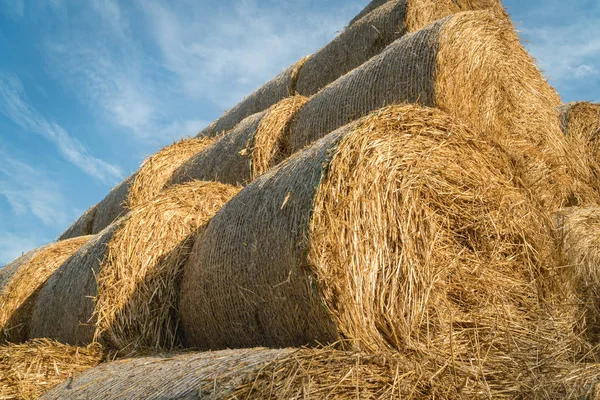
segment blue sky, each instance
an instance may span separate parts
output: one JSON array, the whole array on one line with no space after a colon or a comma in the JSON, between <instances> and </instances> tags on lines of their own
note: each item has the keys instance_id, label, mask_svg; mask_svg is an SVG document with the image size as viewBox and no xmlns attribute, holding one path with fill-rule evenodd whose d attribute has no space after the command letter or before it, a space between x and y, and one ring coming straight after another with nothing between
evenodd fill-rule
<instances>
[{"instance_id":1,"label":"blue sky","mask_svg":"<svg viewBox=\"0 0 600 400\"><path fill-rule=\"evenodd\" d=\"M0 266L28 250L52 241L86 209L103 198L109 189L134 170L145 157L182 136L193 135L258 86L301 57L313 52L332 39L368 0L213 0L138 0L0 0ZM504 4L521 32L524 41L565 101L582 100L600 101L600 2L593 0L556 1L552 0L505 0Z\"/></svg>"}]
</instances>

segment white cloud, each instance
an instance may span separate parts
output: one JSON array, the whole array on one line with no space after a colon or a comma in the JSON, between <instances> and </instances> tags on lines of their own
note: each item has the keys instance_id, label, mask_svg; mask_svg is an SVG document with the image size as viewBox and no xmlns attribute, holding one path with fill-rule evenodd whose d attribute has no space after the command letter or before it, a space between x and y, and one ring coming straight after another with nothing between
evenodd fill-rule
<instances>
[{"instance_id":1,"label":"white cloud","mask_svg":"<svg viewBox=\"0 0 600 400\"><path fill-rule=\"evenodd\" d=\"M107 184L113 184L123 177L122 171L117 167L90 155L88 149L78 140L72 137L59 125L45 118L26 101L25 91L21 82L17 76L0 72L0 113L5 115L22 129L27 132L38 134L53 142L63 157L89 175Z\"/></svg>"}]
</instances>

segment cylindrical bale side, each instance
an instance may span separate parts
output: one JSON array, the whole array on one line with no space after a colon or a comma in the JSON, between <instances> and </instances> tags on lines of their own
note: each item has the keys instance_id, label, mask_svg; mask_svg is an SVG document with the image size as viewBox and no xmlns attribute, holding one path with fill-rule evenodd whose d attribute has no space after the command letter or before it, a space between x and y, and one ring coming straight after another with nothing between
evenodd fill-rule
<instances>
[{"instance_id":1,"label":"cylindrical bale side","mask_svg":"<svg viewBox=\"0 0 600 400\"><path fill-rule=\"evenodd\" d=\"M136 173L134 173L111 190L105 198L97 204L92 230L92 234L97 234L114 222L120 217L126 214L127 210L127 199L131 185L135 182Z\"/></svg>"},{"instance_id":2,"label":"cylindrical bale side","mask_svg":"<svg viewBox=\"0 0 600 400\"><path fill-rule=\"evenodd\" d=\"M94 220L97 208L95 204L87 210L57 239L59 240L63 240L92 234Z\"/></svg>"},{"instance_id":3,"label":"cylindrical bale side","mask_svg":"<svg viewBox=\"0 0 600 400\"><path fill-rule=\"evenodd\" d=\"M569 145L569 159L577 165L580 175L584 177L586 182L594 188L597 194L600 194L600 104L585 102L574 102L563 105L559 109L562 132L566 135Z\"/></svg>"},{"instance_id":4,"label":"cylindrical bale side","mask_svg":"<svg viewBox=\"0 0 600 400\"><path fill-rule=\"evenodd\" d=\"M27 265L39 252L43 251L52 245L50 244L34 249L22 255L4 266L0 270L0 295L4 292L6 288L14 276L20 269L23 265Z\"/></svg>"},{"instance_id":5,"label":"cylindrical bale side","mask_svg":"<svg viewBox=\"0 0 600 400\"><path fill-rule=\"evenodd\" d=\"M196 181L166 189L152 200L134 208L124 217L114 223L62 265L43 287L35 307L31 331L32 337L46 337L68 344L87 345L94 339L125 354L133 353L140 348L173 348L180 343L178 319L176 309L180 272L198 232L226 201L238 192L239 188L219 183Z\"/></svg>"},{"instance_id":6,"label":"cylindrical bale side","mask_svg":"<svg viewBox=\"0 0 600 400\"><path fill-rule=\"evenodd\" d=\"M296 84L299 72L302 68L305 62L310 57L305 57L263 85L245 98L235 106L226 112L214 122L198 134L197 137L212 137L230 130L243 120L252 115L263 111L286 97L296 93Z\"/></svg>"},{"instance_id":7,"label":"cylindrical bale side","mask_svg":"<svg viewBox=\"0 0 600 400\"><path fill-rule=\"evenodd\" d=\"M540 303L544 279L555 262L553 229L547 217L530 198L528 191L513 183L514 167L508 154L442 112L413 106L397 106L384 109L331 133L250 184L219 211L200 236L185 267L179 306L187 345L207 349L260 346L279 347L331 343L341 339L352 346L371 351L390 349L438 356L456 363L482 355L481 343L495 343L485 351L485 366L480 373L499 391L504 384L495 373L510 370L511 384L518 384L518 372L513 367L538 360L535 369L548 368L547 348L562 352L571 337L558 320L549 322Z\"/></svg>"},{"instance_id":8,"label":"cylindrical bale side","mask_svg":"<svg viewBox=\"0 0 600 400\"><path fill-rule=\"evenodd\" d=\"M94 298L97 292L97 288L95 276L99 270L99 266L105 255L107 245L122 220L119 220L106 228L85 244L55 271L42 287L35 303L30 323L29 338L49 338L65 344L78 345L86 345L92 343L95 327L91 319L94 308Z\"/></svg>"},{"instance_id":9,"label":"cylindrical bale side","mask_svg":"<svg viewBox=\"0 0 600 400\"><path fill-rule=\"evenodd\" d=\"M229 132L220 137L216 142L190 159L174 172L169 184L179 184L193 180L217 181L228 184L239 185L245 185L287 157L289 149L285 148L289 134L289 127L298 110L309 100L305 97L297 95L285 98L272 106L266 111L255 114L245 119L237 125Z\"/></svg>"},{"instance_id":10,"label":"cylindrical bale side","mask_svg":"<svg viewBox=\"0 0 600 400\"><path fill-rule=\"evenodd\" d=\"M426 360L410 360L400 354L365 354L328 349L273 349L256 348L250 349L147 357L113 362L99 366L59 385L41 398L46 400L67 398L92 400L129 399L210 399L214 400L237 399L350 399L434 398L457 399L462 397L461 388L456 385L449 369L432 371L432 364Z\"/></svg>"},{"instance_id":11,"label":"cylindrical bale side","mask_svg":"<svg viewBox=\"0 0 600 400\"><path fill-rule=\"evenodd\" d=\"M388 0L371 0L368 5L363 8L348 24L349 27L371 12L384 4L388 2Z\"/></svg>"},{"instance_id":12,"label":"cylindrical bale side","mask_svg":"<svg viewBox=\"0 0 600 400\"><path fill-rule=\"evenodd\" d=\"M91 236L81 236L53 243L42 248L31 258L22 263L4 290L0 294L0 342L5 341L16 343L24 341L28 336L30 319L37 296L42 286L57 268L91 238Z\"/></svg>"},{"instance_id":13,"label":"cylindrical bale side","mask_svg":"<svg viewBox=\"0 0 600 400\"><path fill-rule=\"evenodd\" d=\"M315 94L298 113L290 128L290 149L298 150L335 129L383 106L401 103L415 103L439 108L459 118L489 138L493 138L509 150L516 163L522 165L518 175L537 192L544 203L554 209L568 202L573 194L573 178L566 175L566 143L560 132L556 109L560 103L560 98L541 75L534 62L520 44L518 36L509 20L492 11L462 12L436 22L421 30L407 35L395 41L380 54ZM582 202L589 194L584 188L574 196Z\"/></svg>"}]
</instances>

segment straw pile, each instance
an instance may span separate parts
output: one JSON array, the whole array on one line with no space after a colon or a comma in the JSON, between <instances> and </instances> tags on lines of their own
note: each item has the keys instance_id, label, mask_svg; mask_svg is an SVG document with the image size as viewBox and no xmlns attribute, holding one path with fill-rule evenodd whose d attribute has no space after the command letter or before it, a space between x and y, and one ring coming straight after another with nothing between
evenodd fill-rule
<instances>
[{"instance_id":1,"label":"straw pile","mask_svg":"<svg viewBox=\"0 0 600 400\"><path fill-rule=\"evenodd\" d=\"M385 47L408 32L417 31L439 19L458 12L468 10L478 10L490 8L500 15L505 14L499 0L468 1L444 0L395 0L386 2L376 1L370 3L359 15L365 13L363 17L351 23L347 29L307 60L299 72L297 90L300 94L308 96L315 94L321 89L341 76L359 66L382 51Z\"/></svg>"},{"instance_id":2,"label":"straw pile","mask_svg":"<svg viewBox=\"0 0 600 400\"><path fill-rule=\"evenodd\" d=\"M551 224L524 190L513 184L513 166L509 155L440 111L412 106L397 106L383 109L366 118L335 131L250 184L218 212L198 240L184 270L179 308L188 345L208 349L261 346L280 347L333 342L343 338L356 348L368 351L399 350L440 358L456 364L476 363L479 377L487 381L489 391L513 390L525 364L532 375L550 367L546 352L565 353L570 324L548 323L539 303L545 285L553 283L547 276L555 255Z\"/></svg>"},{"instance_id":3,"label":"straw pile","mask_svg":"<svg viewBox=\"0 0 600 400\"><path fill-rule=\"evenodd\" d=\"M286 97L296 94L296 86L299 73L306 61L311 56L307 56L288 68L284 71L249 95L238 104L226 112L218 119L198 134L197 137L211 137L216 136L230 130L245 118L257 113L265 110Z\"/></svg>"},{"instance_id":4,"label":"straw pile","mask_svg":"<svg viewBox=\"0 0 600 400\"><path fill-rule=\"evenodd\" d=\"M289 137L289 127L298 110L309 100L305 97L297 95L285 98L264 112L257 113L245 119L203 151L192 157L173 173L169 185L184 183L194 179L206 181L215 181L235 185L246 185L267 170L282 161L289 153L287 142Z\"/></svg>"},{"instance_id":5,"label":"straw pile","mask_svg":"<svg viewBox=\"0 0 600 400\"><path fill-rule=\"evenodd\" d=\"M83 236L54 243L45 247L28 260L22 263L0 296L0 341L20 342L26 340L33 306L41 287L59 266L92 237Z\"/></svg>"},{"instance_id":6,"label":"straw pile","mask_svg":"<svg viewBox=\"0 0 600 400\"><path fill-rule=\"evenodd\" d=\"M89 321L95 308L92 297L96 295L96 283L95 276L106 251L107 245L122 219L112 224L86 243L55 271L42 287L35 303L30 323L29 338L50 338L62 343L74 345L87 345L91 343L94 333L94 324Z\"/></svg>"},{"instance_id":7,"label":"straw pile","mask_svg":"<svg viewBox=\"0 0 600 400\"><path fill-rule=\"evenodd\" d=\"M509 19L496 17L493 11L463 12L444 19L394 42L383 52L314 95L298 113L290 128L292 151L300 149L331 131L383 106L407 102L437 107L463 120L487 138L496 140L510 152L515 164L519 165L518 175L535 191L549 208L556 209L570 198L573 184L565 174L566 144L559 126L556 109L560 104L560 98L542 76L531 58L519 43L519 39Z\"/></svg>"},{"instance_id":8,"label":"straw pile","mask_svg":"<svg viewBox=\"0 0 600 400\"><path fill-rule=\"evenodd\" d=\"M169 180L174 172L191 157L200 152L213 143L215 139L201 138L193 138L191 139L184 139L162 149L155 154L149 157L143 162L129 191L127 199L127 205L129 209L145 203L155 198Z\"/></svg>"},{"instance_id":9,"label":"straw pile","mask_svg":"<svg viewBox=\"0 0 600 400\"><path fill-rule=\"evenodd\" d=\"M370 355L326 349L258 349L250 349L151 357L118 361L100 366L77 377L71 382L61 384L45 395L42 399L114 399L119 398L140 399L189 398L226 399L340 399L359 398L364 399L415 398L458 398L459 389L452 380L449 369L439 371L435 378L425 359L420 363L408 360L400 355Z\"/></svg>"},{"instance_id":10,"label":"straw pile","mask_svg":"<svg viewBox=\"0 0 600 400\"><path fill-rule=\"evenodd\" d=\"M57 240L63 240L92 234L94 220L97 209L97 205L94 205L85 211L83 215L74 222Z\"/></svg>"},{"instance_id":11,"label":"straw pile","mask_svg":"<svg viewBox=\"0 0 600 400\"><path fill-rule=\"evenodd\" d=\"M194 237L202 226L226 201L238 192L238 188L214 182L191 182L164 190L152 200L135 208L76 253L48 282L43 288L36 304L32 326L33 337L49 337L68 344L87 345L95 339L125 353L130 353L141 347L170 348L177 344L178 334L178 320L175 314L176 299L178 288L179 272L188 255Z\"/></svg>"},{"instance_id":12,"label":"straw pile","mask_svg":"<svg viewBox=\"0 0 600 400\"><path fill-rule=\"evenodd\" d=\"M580 162L577 165L580 174L586 178L586 182L590 184L596 191L596 193L600 193L600 104L584 102L568 103L560 108L560 114L561 126L572 147L570 160L571 159L575 162Z\"/></svg>"},{"instance_id":13,"label":"straw pile","mask_svg":"<svg viewBox=\"0 0 600 400\"><path fill-rule=\"evenodd\" d=\"M102 348L98 344L87 347L74 347L46 340L35 340L24 344L0 346L0 399L36 399L54 386L68 379L67 382L78 374L99 364L104 356Z\"/></svg>"},{"instance_id":14,"label":"straw pile","mask_svg":"<svg viewBox=\"0 0 600 400\"><path fill-rule=\"evenodd\" d=\"M557 223L560 234L561 244L562 264L568 273L565 285L570 284L579 297L577 302L580 307L582 322L582 330L593 345L598 345L600 341L600 213L600 207L589 207L585 208L573 207L562 210L557 216Z\"/></svg>"},{"instance_id":15,"label":"straw pile","mask_svg":"<svg viewBox=\"0 0 600 400\"><path fill-rule=\"evenodd\" d=\"M109 242L106 253L97 275L98 293L95 301L96 339L101 340L111 347L130 352L140 347L153 348L172 348L177 344L178 320L176 316L177 291L181 268L186 260L198 230L232 197L240 190L236 187L212 182L192 182L170 188L153 200L133 210L119 227Z\"/></svg>"}]
</instances>

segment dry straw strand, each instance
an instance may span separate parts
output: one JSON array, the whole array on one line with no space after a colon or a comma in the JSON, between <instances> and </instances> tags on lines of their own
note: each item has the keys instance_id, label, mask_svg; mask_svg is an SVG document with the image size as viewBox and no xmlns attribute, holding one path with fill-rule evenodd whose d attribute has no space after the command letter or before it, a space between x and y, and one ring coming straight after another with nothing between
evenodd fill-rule
<instances>
[{"instance_id":1,"label":"dry straw strand","mask_svg":"<svg viewBox=\"0 0 600 400\"><path fill-rule=\"evenodd\" d=\"M164 188L174 171L191 157L204 149L208 146L214 143L215 139L207 138L193 138L191 139L183 139L171 145L164 148L144 161L129 191L127 204L130 209L151 200Z\"/></svg>"},{"instance_id":2,"label":"dry straw strand","mask_svg":"<svg viewBox=\"0 0 600 400\"><path fill-rule=\"evenodd\" d=\"M76 347L62 344L44 339L40 339L21 344L13 344L5 346L0 346L0 399L36 399L56 385L98 365L104 358L103 349L97 344L86 347Z\"/></svg>"},{"instance_id":3,"label":"dry straw strand","mask_svg":"<svg viewBox=\"0 0 600 400\"><path fill-rule=\"evenodd\" d=\"M238 192L240 188L218 183L196 181L166 189L152 200L133 209L116 231L107 246L106 254L97 275L98 292L95 302L96 329L95 338L106 342L110 346L130 353L140 348L172 348L178 344L178 320L176 316L177 288L181 267L186 260L189 250L198 231L225 203Z\"/></svg>"},{"instance_id":4,"label":"dry straw strand","mask_svg":"<svg viewBox=\"0 0 600 400\"><path fill-rule=\"evenodd\" d=\"M40 289L47 280L56 270L66 260L91 238L91 236L83 236L57 242L45 247L38 252L27 262L21 265L9 282L6 288L0 295L0 339L12 342L20 342L26 339L33 306Z\"/></svg>"},{"instance_id":5,"label":"dry straw strand","mask_svg":"<svg viewBox=\"0 0 600 400\"><path fill-rule=\"evenodd\" d=\"M309 99L303 96L297 95L285 99L270 108L261 120L254 135L252 149L252 180L261 175L269 169L278 164L291 154L287 142L289 134L289 128L292 121L297 112Z\"/></svg>"}]
</instances>

